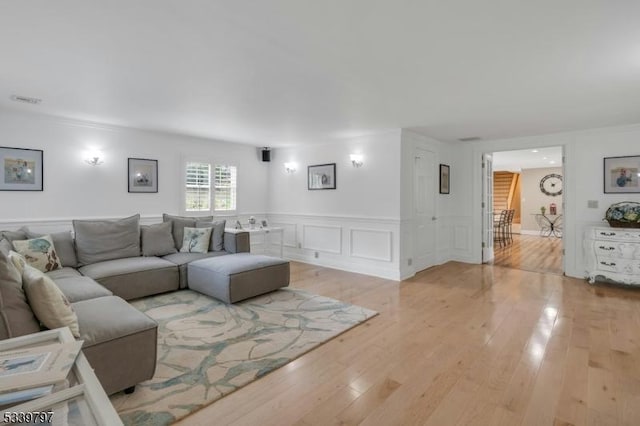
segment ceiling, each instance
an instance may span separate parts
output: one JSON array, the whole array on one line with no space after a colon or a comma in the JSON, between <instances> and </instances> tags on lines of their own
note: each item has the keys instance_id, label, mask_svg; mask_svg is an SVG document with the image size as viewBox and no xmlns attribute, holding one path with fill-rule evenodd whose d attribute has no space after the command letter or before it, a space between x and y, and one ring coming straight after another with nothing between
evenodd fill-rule
<instances>
[{"instance_id":1,"label":"ceiling","mask_svg":"<svg viewBox=\"0 0 640 426\"><path fill-rule=\"evenodd\" d=\"M29 111L69 118L215 138L258 145L285 146L346 138L394 128L410 128L445 142L473 136L492 139L638 123L640 115L640 1L578 0L551 1L467 0L349 0L304 1L294 0L237 1L189 0L113 0L96 3L78 0L0 1L0 108ZM9 99L14 94L44 99L40 105L19 104Z\"/></svg>"},{"instance_id":2,"label":"ceiling","mask_svg":"<svg viewBox=\"0 0 640 426\"><path fill-rule=\"evenodd\" d=\"M562 147L549 147L543 148L495 152L494 151L492 165L494 171L504 171L519 172L523 169L541 168L562 167Z\"/></svg>"}]
</instances>

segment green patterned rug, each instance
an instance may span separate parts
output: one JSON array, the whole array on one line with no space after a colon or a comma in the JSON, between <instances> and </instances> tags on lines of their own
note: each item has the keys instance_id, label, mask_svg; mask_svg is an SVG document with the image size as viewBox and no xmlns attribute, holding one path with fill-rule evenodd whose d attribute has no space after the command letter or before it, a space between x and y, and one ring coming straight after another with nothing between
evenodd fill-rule
<instances>
[{"instance_id":1,"label":"green patterned rug","mask_svg":"<svg viewBox=\"0 0 640 426\"><path fill-rule=\"evenodd\" d=\"M228 305L190 290L179 291L134 301L132 305L159 322L158 336L158 363L155 375L151 380L139 384L132 395L116 394L111 399L125 425L162 425L169 424L192 413L289 362L334 337L376 315L374 311L296 289L288 288L232 305Z\"/></svg>"}]
</instances>

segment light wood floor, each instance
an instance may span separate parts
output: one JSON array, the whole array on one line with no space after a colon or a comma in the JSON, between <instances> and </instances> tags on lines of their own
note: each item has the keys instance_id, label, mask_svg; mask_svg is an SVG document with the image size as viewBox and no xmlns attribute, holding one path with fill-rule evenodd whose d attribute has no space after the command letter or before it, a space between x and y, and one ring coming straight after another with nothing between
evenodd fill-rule
<instances>
[{"instance_id":1,"label":"light wood floor","mask_svg":"<svg viewBox=\"0 0 640 426\"><path fill-rule=\"evenodd\" d=\"M183 425L413 425L640 425L640 291L602 285L590 286L584 280L507 268L451 262L423 272L402 283L292 262L292 286L377 310L380 314L372 319L185 419Z\"/></svg>"},{"instance_id":2,"label":"light wood floor","mask_svg":"<svg viewBox=\"0 0 640 426\"><path fill-rule=\"evenodd\" d=\"M502 247L498 244L494 244L494 259L490 263L496 266L502 266L531 271L559 274L563 274L562 255L562 239L554 237L543 237L531 235L527 235L513 234L513 242Z\"/></svg>"}]
</instances>

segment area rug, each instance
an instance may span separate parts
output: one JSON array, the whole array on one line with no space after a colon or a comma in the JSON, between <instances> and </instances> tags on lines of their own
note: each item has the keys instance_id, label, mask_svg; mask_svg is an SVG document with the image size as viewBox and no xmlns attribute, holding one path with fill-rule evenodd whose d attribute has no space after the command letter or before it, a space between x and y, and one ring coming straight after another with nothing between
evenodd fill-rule
<instances>
[{"instance_id":1,"label":"area rug","mask_svg":"<svg viewBox=\"0 0 640 426\"><path fill-rule=\"evenodd\" d=\"M278 368L334 337L376 315L374 311L297 289L286 288L233 305L227 305L214 299L189 290L174 292L135 301L131 304L158 322L158 363L155 375L151 380L139 384L132 395L118 394L110 398L125 425L166 425L178 420Z\"/></svg>"}]
</instances>

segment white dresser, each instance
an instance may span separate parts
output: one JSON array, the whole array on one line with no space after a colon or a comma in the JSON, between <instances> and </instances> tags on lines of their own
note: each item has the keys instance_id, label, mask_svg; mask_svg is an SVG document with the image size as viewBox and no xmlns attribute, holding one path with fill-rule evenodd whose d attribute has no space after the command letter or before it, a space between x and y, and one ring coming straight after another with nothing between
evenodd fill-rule
<instances>
[{"instance_id":1,"label":"white dresser","mask_svg":"<svg viewBox=\"0 0 640 426\"><path fill-rule=\"evenodd\" d=\"M588 278L590 283L595 283L596 277L600 276L621 283L633 285L640 285L640 229L628 228L613 228L605 226L592 226L585 229L584 242L584 248Z\"/></svg>"}]
</instances>

